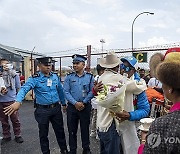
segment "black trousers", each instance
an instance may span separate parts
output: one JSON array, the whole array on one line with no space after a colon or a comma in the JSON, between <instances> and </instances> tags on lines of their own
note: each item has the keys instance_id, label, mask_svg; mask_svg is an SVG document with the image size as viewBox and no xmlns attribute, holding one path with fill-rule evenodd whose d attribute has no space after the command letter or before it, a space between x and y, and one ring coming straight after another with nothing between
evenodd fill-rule
<instances>
[{"instance_id":1,"label":"black trousers","mask_svg":"<svg viewBox=\"0 0 180 154\"><path fill-rule=\"evenodd\" d=\"M55 133L58 144L61 150L65 150L67 149L65 136L63 122L63 118L61 110L61 105L59 105L53 108L39 108L41 107L36 108L34 113L36 121L38 122L39 131L39 135L41 148L43 154L50 154L49 143L48 137L49 127L49 122L51 122L53 128Z\"/></svg>"},{"instance_id":2,"label":"black trousers","mask_svg":"<svg viewBox=\"0 0 180 154\"><path fill-rule=\"evenodd\" d=\"M67 123L69 134L69 139L70 153L75 154L76 154L77 144L77 135L79 120L80 122L81 135L82 147L84 150L89 149L90 142L89 137L89 131L90 121L91 109L91 105L89 102L82 111L78 111L75 107L74 105L70 104L68 105L67 110Z\"/></svg>"}]
</instances>

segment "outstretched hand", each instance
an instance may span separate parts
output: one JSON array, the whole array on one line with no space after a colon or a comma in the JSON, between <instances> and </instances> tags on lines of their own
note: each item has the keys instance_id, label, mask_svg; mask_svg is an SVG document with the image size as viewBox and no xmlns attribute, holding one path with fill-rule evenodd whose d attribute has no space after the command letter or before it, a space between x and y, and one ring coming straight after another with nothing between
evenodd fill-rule
<instances>
[{"instance_id":1,"label":"outstretched hand","mask_svg":"<svg viewBox=\"0 0 180 154\"><path fill-rule=\"evenodd\" d=\"M18 102L14 102L14 103L4 108L4 112L6 116L7 114L9 116L19 109L21 104Z\"/></svg>"}]
</instances>

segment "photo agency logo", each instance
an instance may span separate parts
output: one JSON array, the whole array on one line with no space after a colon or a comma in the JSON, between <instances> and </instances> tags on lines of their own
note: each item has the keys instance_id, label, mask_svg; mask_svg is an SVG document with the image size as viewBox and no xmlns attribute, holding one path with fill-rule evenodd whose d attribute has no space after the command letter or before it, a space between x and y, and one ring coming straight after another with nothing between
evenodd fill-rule
<instances>
[{"instance_id":1,"label":"photo agency logo","mask_svg":"<svg viewBox=\"0 0 180 154\"><path fill-rule=\"evenodd\" d=\"M152 148L158 147L162 141L163 142L166 144L178 144L176 143L180 144L180 138L176 137L169 137L161 138L160 135L161 134L153 133L149 135L148 134L147 141L148 145Z\"/></svg>"},{"instance_id":2,"label":"photo agency logo","mask_svg":"<svg viewBox=\"0 0 180 154\"><path fill-rule=\"evenodd\" d=\"M157 134L153 133L149 135L148 134L147 141L148 145L152 148L154 148L160 145L161 141L161 139L160 134Z\"/></svg>"}]
</instances>

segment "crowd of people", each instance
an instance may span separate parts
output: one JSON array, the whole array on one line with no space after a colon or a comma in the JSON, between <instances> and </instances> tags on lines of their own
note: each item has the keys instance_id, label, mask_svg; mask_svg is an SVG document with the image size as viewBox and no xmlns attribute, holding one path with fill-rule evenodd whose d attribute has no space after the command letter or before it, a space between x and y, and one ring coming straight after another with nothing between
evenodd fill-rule
<instances>
[{"instance_id":1,"label":"crowd of people","mask_svg":"<svg viewBox=\"0 0 180 154\"><path fill-rule=\"evenodd\" d=\"M153 77L146 74L144 69L139 69L138 61L135 57L131 56L120 58L113 52L109 52L105 57L100 59L96 67L98 75L94 78L94 75L85 71L85 62L87 58L81 55L76 54L72 56L73 69L74 71L66 75L63 85L58 75L52 71L52 63L53 59L50 57L37 58L38 62L39 72L28 78L26 82L22 79L21 84L19 75L9 67L9 61L1 58L0 65L2 67L0 81L0 118L2 125L2 133L3 137L1 145L11 140L9 117L12 123L16 142L21 144L23 141L21 134L21 127L18 115L18 111L26 95L30 90L34 90L35 96L35 119L38 124L41 150L43 154L50 154L48 135L49 127L50 122L54 130L61 154L77 154L77 137L78 125L80 124L82 147L82 154L91 154L90 143L90 137L96 137L100 143L100 154L131 154L142 153L146 154L155 153L169 154L174 153L180 153L180 143L172 143L163 139L174 137L180 140L180 136L179 132L180 128L180 85L179 81L180 77L180 73L179 69L180 63L180 53L174 57L174 53L170 53L166 55L167 58L163 58L156 67ZM148 131L141 131L141 138L137 133L137 121L150 116L151 106L146 92L147 87L157 91L167 100L173 103L168 114L158 118L154 121ZM98 104L98 99L105 91L107 85L111 85L111 93L114 97L106 99ZM64 129L63 116L62 111L67 113L67 122L69 137L69 148L68 150ZM155 134L162 139L157 145L156 143L150 144L153 139L152 134Z\"/></svg>"}]
</instances>

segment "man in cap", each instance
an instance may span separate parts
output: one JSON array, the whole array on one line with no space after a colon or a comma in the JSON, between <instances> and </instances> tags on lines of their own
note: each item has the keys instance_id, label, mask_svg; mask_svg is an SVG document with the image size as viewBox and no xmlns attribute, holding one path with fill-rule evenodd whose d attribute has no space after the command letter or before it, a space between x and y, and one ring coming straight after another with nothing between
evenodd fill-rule
<instances>
[{"instance_id":1,"label":"man in cap","mask_svg":"<svg viewBox=\"0 0 180 154\"><path fill-rule=\"evenodd\" d=\"M27 93L32 89L34 90L35 96L35 108L36 108L34 113L36 121L38 122L39 131L39 135L41 148L43 154L50 154L48 135L49 127L49 122L51 122L62 154L66 154L68 153L67 149L65 136L63 122L63 117L62 115L60 101L64 110L66 107L66 105L64 97L62 85L61 85L59 77L55 73L51 72L52 64L52 58L50 57L43 57L41 58L37 58L40 71L36 74L29 78L26 82L21 88L17 95L16 102L13 104L5 108L5 114L10 115L15 111L19 109L22 102Z\"/></svg>"},{"instance_id":2,"label":"man in cap","mask_svg":"<svg viewBox=\"0 0 180 154\"><path fill-rule=\"evenodd\" d=\"M123 62L120 66L121 71L122 73L126 73L128 75L128 79L126 91L125 96L125 107L123 112L116 113L116 116L121 119L126 121L123 123L121 123L120 128L127 128L123 130L121 130L122 135L122 139L121 144L123 148L124 153L137 153L137 151L139 144L139 139L138 139L134 121L137 121L143 118L148 116L150 109L150 108L145 91L146 89L146 84L144 80L140 78L139 74L137 72L138 66L138 62L136 58L132 56L130 56L128 57L121 58L122 63Z\"/></svg>"},{"instance_id":3,"label":"man in cap","mask_svg":"<svg viewBox=\"0 0 180 154\"><path fill-rule=\"evenodd\" d=\"M144 92L145 88L142 92L135 96L133 97L137 99L134 99L134 105L137 105L137 110L130 112L129 111L128 119L133 121L135 120L139 120L144 117L148 116L148 115L150 108L146 95L145 90ZM129 79L132 80L139 81L137 82L141 81L141 84L146 84L141 79L138 73L137 72L138 66L138 62L136 58L132 56L127 57L121 58L122 63L123 62L120 66L121 72L127 74ZM118 116L121 117L121 115ZM146 86L145 87L146 89Z\"/></svg>"},{"instance_id":4,"label":"man in cap","mask_svg":"<svg viewBox=\"0 0 180 154\"><path fill-rule=\"evenodd\" d=\"M65 96L68 102L67 113L67 122L69 134L69 138L70 154L76 154L77 152L77 136L78 124L80 120L81 134L82 146L83 150L83 154L91 154L90 150L89 129L90 122L91 104L91 99L93 98L92 89L94 81L94 79L93 75L89 73L84 71L85 66L85 62L87 58L81 55L76 54L72 56L73 60L73 66L74 72L68 74L65 79L64 84L64 88Z\"/></svg>"}]
</instances>

